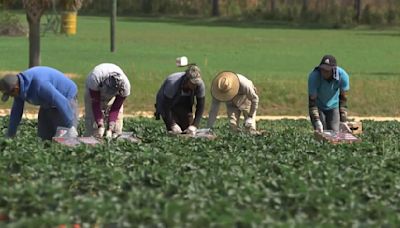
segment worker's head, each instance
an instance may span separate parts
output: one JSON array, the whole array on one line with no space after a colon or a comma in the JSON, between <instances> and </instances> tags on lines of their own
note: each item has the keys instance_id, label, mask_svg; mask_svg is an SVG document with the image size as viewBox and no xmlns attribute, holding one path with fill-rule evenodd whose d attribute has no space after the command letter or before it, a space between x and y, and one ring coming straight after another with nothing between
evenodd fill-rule
<instances>
[{"instance_id":1,"label":"worker's head","mask_svg":"<svg viewBox=\"0 0 400 228\"><path fill-rule=\"evenodd\" d=\"M3 102L7 101L10 96L15 97L19 95L19 81L18 77L14 74L6 74L5 76L0 79L0 90L3 94L2 98L1 98Z\"/></svg>"},{"instance_id":2,"label":"worker's head","mask_svg":"<svg viewBox=\"0 0 400 228\"><path fill-rule=\"evenodd\" d=\"M239 77L236 73L229 71L224 71L219 73L218 73L216 77L213 79L211 86L211 94L215 99L219 101L226 102L232 100L238 93L240 85Z\"/></svg>"},{"instance_id":3,"label":"worker's head","mask_svg":"<svg viewBox=\"0 0 400 228\"><path fill-rule=\"evenodd\" d=\"M202 83L200 68L196 65L193 64L188 67L185 73L186 80L185 87L189 87L192 90Z\"/></svg>"},{"instance_id":4,"label":"worker's head","mask_svg":"<svg viewBox=\"0 0 400 228\"><path fill-rule=\"evenodd\" d=\"M324 55L321 60L320 64L319 64L318 68L320 71L323 78L327 80L332 79L333 76L337 66L337 62L335 57L331 55Z\"/></svg>"}]
</instances>

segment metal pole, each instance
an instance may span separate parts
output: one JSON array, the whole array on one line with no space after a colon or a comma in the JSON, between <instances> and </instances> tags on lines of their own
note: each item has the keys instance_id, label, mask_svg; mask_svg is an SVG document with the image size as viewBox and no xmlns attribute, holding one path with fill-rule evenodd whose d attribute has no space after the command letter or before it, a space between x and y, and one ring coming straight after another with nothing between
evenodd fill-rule
<instances>
[{"instance_id":1,"label":"metal pole","mask_svg":"<svg viewBox=\"0 0 400 228\"><path fill-rule=\"evenodd\" d=\"M117 13L117 0L112 0L112 5L111 10L112 8L111 15L110 31L111 51L111 52L115 52L115 29Z\"/></svg>"}]
</instances>

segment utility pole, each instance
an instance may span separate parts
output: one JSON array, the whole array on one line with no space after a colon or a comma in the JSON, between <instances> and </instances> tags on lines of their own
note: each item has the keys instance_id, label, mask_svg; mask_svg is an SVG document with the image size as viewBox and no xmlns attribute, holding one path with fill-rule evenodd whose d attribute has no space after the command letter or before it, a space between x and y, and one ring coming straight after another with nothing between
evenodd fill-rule
<instances>
[{"instance_id":1,"label":"utility pole","mask_svg":"<svg viewBox=\"0 0 400 228\"><path fill-rule=\"evenodd\" d=\"M117 13L117 0L112 0L111 14L110 27L110 40L111 44L110 48L111 52L115 52L115 29Z\"/></svg>"}]
</instances>

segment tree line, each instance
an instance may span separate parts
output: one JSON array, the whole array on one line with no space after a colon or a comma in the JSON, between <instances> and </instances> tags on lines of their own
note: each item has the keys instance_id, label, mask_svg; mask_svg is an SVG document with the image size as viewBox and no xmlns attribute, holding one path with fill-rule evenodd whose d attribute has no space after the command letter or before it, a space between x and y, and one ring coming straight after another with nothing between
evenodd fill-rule
<instances>
[{"instance_id":1,"label":"tree line","mask_svg":"<svg viewBox=\"0 0 400 228\"><path fill-rule=\"evenodd\" d=\"M384 25L399 24L400 18L400 0L117 0L118 8L118 14L126 16L177 16L214 17L238 20L271 20L284 21L298 23L318 23L327 24L335 26L341 26L357 24L367 24ZM104 15L108 15L110 11L112 1L108 0L83 0L85 3L80 10L80 14ZM0 0L0 4L3 4L4 8L17 9L23 9L22 1L18 0ZM56 3L62 0L51 0Z\"/></svg>"}]
</instances>

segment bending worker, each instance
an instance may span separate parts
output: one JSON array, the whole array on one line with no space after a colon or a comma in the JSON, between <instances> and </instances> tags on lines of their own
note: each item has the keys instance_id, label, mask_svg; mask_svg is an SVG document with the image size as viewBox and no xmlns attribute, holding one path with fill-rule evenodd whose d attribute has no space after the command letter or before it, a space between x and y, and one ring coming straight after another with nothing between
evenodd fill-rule
<instances>
[{"instance_id":1,"label":"bending worker","mask_svg":"<svg viewBox=\"0 0 400 228\"><path fill-rule=\"evenodd\" d=\"M130 95L131 86L127 77L121 68L115 64L107 63L103 63L96 66L89 74L86 81L86 89L84 101L85 101L85 127L86 131L84 135L88 136L103 137L104 135L109 138L111 137L115 138L121 135L123 127L123 104L126 98Z\"/></svg>"},{"instance_id":2,"label":"bending worker","mask_svg":"<svg viewBox=\"0 0 400 228\"><path fill-rule=\"evenodd\" d=\"M318 66L310 73L308 80L309 110L310 119L315 130L321 132L324 130L328 130L339 131L340 122L346 123L347 119L347 107L346 102L347 100L346 93L349 89L349 77L345 70L337 66L337 63L335 57L331 55L325 55Z\"/></svg>"},{"instance_id":3,"label":"bending worker","mask_svg":"<svg viewBox=\"0 0 400 228\"><path fill-rule=\"evenodd\" d=\"M212 103L209 114L208 125L207 123L208 128L212 128L215 122L218 113L220 102L224 102L226 105L227 113L231 129L235 131L239 131L239 124L240 116L242 112L245 119L245 131L246 131L252 134L259 134L256 130L256 124L255 119L259 101L259 98L256 92L256 89L252 82L243 75L228 71L225 71L220 73L213 79L211 87Z\"/></svg>"},{"instance_id":4,"label":"bending worker","mask_svg":"<svg viewBox=\"0 0 400 228\"><path fill-rule=\"evenodd\" d=\"M205 85L201 77L201 73L199 67L195 65L189 65L185 72L179 72L169 75L163 83L156 96L156 120L161 115L166 127L167 131L175 134L186 133L194 134L199 126L204 111L205 99ZM194 118L192 109L195 102L193 97L196 97L196 108L195 115Z\"/></svg>"},{"instance_id":5,"label":"bending worker","mask_svg":"<svg viewBox=\"0 0 400 228\"><path fill-rule=\"evenodd\" d=\"M57 127L65 127L69 129L67 134L72 137L78 136L76 128L78 123L77 102L77 87L75 83L58 70L49 67L37 66L15 75L8 74L0 80L0 89L3 94L2 100L7 101L9 96L14 97L13 105L11 110L9 126L5 136L11 137L15 136L22 117L25 101L31 104L40 106L38 117L38 136L44 140L51 140L56 133Z\"/></svg>"}]
</instances>

